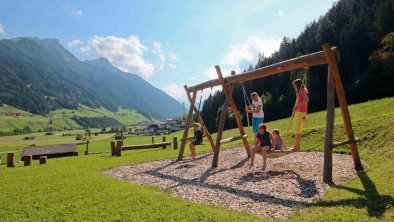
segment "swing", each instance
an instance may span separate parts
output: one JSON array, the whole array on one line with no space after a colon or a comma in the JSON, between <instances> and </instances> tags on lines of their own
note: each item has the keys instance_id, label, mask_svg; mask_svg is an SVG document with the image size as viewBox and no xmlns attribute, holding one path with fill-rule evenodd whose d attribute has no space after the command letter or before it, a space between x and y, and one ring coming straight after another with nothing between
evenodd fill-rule
<instances>
[{"instance_id":1,"label":"swing","mask_svg":"<svg viewBox=\"0 0 394 222\"><path fill-rule=\"evenodd\" d=\"M250 134L249 115L247 109L250 105L251 104L248 97L247 96L245 89L242 82L241 83L243 91L245 107L246 115L247 119L247 123L248 127L247 126L248 132L249 136ZM220 142L220 144L223 144L239 140L244 139L248 137L248 135L238 135L240 136L235 136L223 139ZM247 107L246 101L248 101L248 105L249 104ZM249 143L251 142L249 138Z\"/></svg>"}]
</instances>

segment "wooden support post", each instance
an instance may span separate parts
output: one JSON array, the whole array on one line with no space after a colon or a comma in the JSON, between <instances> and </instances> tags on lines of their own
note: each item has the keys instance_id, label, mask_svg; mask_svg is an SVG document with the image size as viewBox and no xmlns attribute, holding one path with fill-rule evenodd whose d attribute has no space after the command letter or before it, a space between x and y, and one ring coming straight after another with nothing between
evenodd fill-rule
<instances>
[{"instance_id":1,"label":"wooden support post","mask_svg":"<svg viewBox=\"0 0 394 222\"><path fill-rule=\"evenodd\" d=\"M32 156L30 155L26 156L24 156L24 166L30 166L32 163Z\"/></svg>"},{"instance_id":2,"label":"wooden support post","mask_svg":"<svg viewBox=\"0 0 394 222\"><path fill-rule=\"evenodd\" d=\"M120 157L122 154L122 141L117 141L116 144L116 150L115 155Z\"/></svg>"},{"instance_id":3,"label":"wooden support post","mask_svg":"<svg viewBox=\"0 0 394 222\"><path fill-rule=\"evenodd\" d=\"M230 95L227 95L224 103L222 107L222 110L218 128L217 134L215 147L213 159L212 164L212 168L216 168L218 165L219 156L220 150L220 141L221 141L225 123L225 121L227 113L227 109L229 105L229 101Z\"/></svg>"},{"instance_id":4,"label":"wooden support post","mask_svg":"<svg viewBox=\"0 0 394 222\"><path fill-rule=\"evenodd\" d=\"M231 108L239 130L240 131L240 135L245 135L245 132L242 121L241 121L239 113L235 103L232 96L233 86L232 84L230 90L230 91L225 87L225 83L221 70L219 66L215 66L216 71L220 82L223 88L223 93L224 91L225 95L229 96L229 104ZM244 144L245 150L249 158L251 153L251 152L249 144L246 137L242 138ZM236 74L235 73L233 70L231 73L232 76Z\"/></svg>"},{"instance_id":5,"label":"wooden support post","mask_svg":"<svg viewBox=\"0 0 394 222\"><path fill-rule=\"evenodd\" d=\"M7 153L7 167L15 167L15 153Z\"/></svg>"},{"instance_id":6,"label":"wooden support post","mask_svg":"<svg viewBox=\"0 0 394 222\"><path fill-rule=\"evenodd\" d=\"M120 141L122 141L122 146L124 146L123 139L123 127L122 125L122 130L120 132Z\"/></svg>"},{"instance_id":7,"label":"wooden support post","mask_svg":"<svg viewBox=\"0 0 394 222\"><path fill-rule=\"evenodd\" d=\"M86 144L86 148L85 155L88 155L89 153L89 139L87 139Z\"/></svg>"},{"instance_id":8,"label":"wooden support post","mask_svg":"<svg viewBox=\"0 0 394 222\"><path fill-rule=\"evenodd\" d=\"M184 133L182 139L181 145L179 153L177 160L178 161L182 160L183 159L184 151L187 140L189 129L191 125L192 117L193 113L193 109L196 98L196 92L193 92L193 94L192 98L190 102L190 106L188 115L187 119L185 123L185 128Z\"/></svg>"},{"instance_id":9,"label":"wooden support post","mask_svg":"<svg viewBox=\"0 0 394 222\"><path fill-rule=\"evenodd\" d=\"M39 161L40 164L46 164L47 162L47 156L40 156Z\"/></svg>"},{"instance_id":10,"label":"wooden support post","mask_svg":"<svg viewBox=\"0 0 394 222\"><path fill-rule=\"evenodd\" d=\"M163 136L162 138L162 142L165 143L166 141L166 136ZM163 145L163 149L166 149L166 145Z\"/></svg>"},{"instance_id":11,"label":"wooden support post","mask_svg":"<svg viewBox=\"0 0 394 222\"><path fill-rule=\"evenodd\" d=\"M329 45L326 42L322 47L327 61L330 68L330 72L335 86L337 96L341 109L345 129L347 136L348 141L355 141L355 138L353 130L347 101L344 87L343 86L336 59L334 53L330 49ZM356 170L363 170L356 143L350 144L350 148L354 164Z\"/></svg>"},{"instance_id":12,"label":"wooden support post","mask_svg":"<svg viewBox=\"0 0 394 222\"><path fill-rule=\"evenodd\" d=\"M178 142L177 137L173 137L173 148L174 150L178 149Z\"/></svg>"},{"instance_id":13,"label":"wooden support post","mask_svg":"<svg viewBox=\"0 0 394 222\"><path fill-rule=\"evenodd\" d=\"M201 116L199 110L195 107L197 106L193 105L193 109L195 114L196 115L199 122L203 128L203 129L208 140L211 146L213 152L215 149L215 145L214 143L211 135L206 127L204 122ZM191 99L189 90L188 90L187 86L184 86L189 102L191 103Z\"/></svg>"},{"instance_id":14,"label":"wooden support post","mask_svg":"<svg viewBox=\"0 0 394 222\"><path fill-rule=\"evenodd\" d=\"M152 143L153 145L154 143L154 139L153 135L151 139Z\"/></svg>"},{"instance_id":15,"label":"wooden support post","mask_svg":"<svg viewBox=\"0 0 394 222\"><path fill-rule=\"evenodd\" d=\"M115 141L111 141L110 143L111 147L111 156L114 156L116 153L116 148Z\"/></svg>"},{"instance_id":16,"label":"wooden support post","mask_svg":"<svg viewBox=\"0 0 394 222\"><path fill-rule=\"evenodd\" d=\"M332 79L330 71L330 67L328 67L327 90L327 102L326 125L325 137L324 150L324 158L323 177L323 181L327 183L332 183L332 169L333 165L332 160L332 147L334 130L335 108L335 87L333 82Z\"/></svg>"}]
</instances>

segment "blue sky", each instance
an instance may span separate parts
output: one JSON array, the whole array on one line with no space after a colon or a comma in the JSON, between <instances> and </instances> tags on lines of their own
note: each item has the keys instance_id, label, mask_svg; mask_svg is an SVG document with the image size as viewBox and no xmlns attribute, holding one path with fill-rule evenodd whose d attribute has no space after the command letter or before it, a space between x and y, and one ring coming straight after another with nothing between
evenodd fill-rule
<instances>
[{"instance_id":1,"label":"blue sky","mask_svg":"<svg viewBox=\"0 0 394 222\"><path fill-rule=\"evenodd\" d=\"M231 70L240 71L255 63L259 52L269 55L277 49L283 36L297 37L306 25L325 13L333 4L332 0L299 1L285 0L228 1L222 0L206 1L144 0L140 1L124 0L100 1L44 1L0 0L0 38L11 38L27 36L59 39L62 45L69 50L81 60L94 59L98 57L105 57L114 65L123 70L138 74L155 86L162 89L181 102L186 100L183 85L192 85L215 78L214 65L220 65L224 74L228 75ZM209 95L206 89L204 97Z\"/></svg>"}]
</instances>

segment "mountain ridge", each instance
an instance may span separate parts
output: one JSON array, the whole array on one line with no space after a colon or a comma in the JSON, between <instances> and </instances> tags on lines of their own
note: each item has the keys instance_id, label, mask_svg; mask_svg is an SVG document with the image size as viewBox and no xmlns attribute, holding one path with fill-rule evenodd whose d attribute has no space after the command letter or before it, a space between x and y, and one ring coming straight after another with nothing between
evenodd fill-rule
<instances>
[{"instance_id":1,"label":"mountain ridge","mask_svg":"<svg viewBox=\"0 0 394 222\"><path fill-rule=\"evenodd\" d=\"M34 37L20 37L20 38L0 40L0 103L5 103L35 114L45 114L58 108L76 109L80 103L93 108L104 107L114 112L121 107L134 109L148 118L163 119L180 115L182 111L182 105L173 98L135 74L123 72L110 64L108 60L103 58L87 61L81 61L61 45L57 39L41 39Z\"/></svg>"}]
</instances>

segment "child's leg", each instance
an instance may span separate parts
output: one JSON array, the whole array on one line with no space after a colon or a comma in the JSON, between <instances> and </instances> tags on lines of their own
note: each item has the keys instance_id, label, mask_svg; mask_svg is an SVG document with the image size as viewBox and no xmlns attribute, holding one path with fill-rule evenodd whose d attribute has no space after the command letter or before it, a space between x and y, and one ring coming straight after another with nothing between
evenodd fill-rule
<instances>
[{"instance_id":1,"label":"child's leg","mask_svg":"<svg viewBox=\"0 0 394 222\"><path fill-rule=\"evenodd\" d=\"M253 147L253 149L251 151L250 161L251 160L250 166L249 168L253 167L254 163L255 154L258 152L260 152L261 148L261 147L257 145L258 146Z\"/></svg>"},{"instance_id":2,"label":"child's leg","mask_svg":"<svg viewBox=\"0 0 394 222\"><path fill-rule=\"evenodd\" d=\"M195 147L193 143L190 143L189 145L191 153L191 156L190 156L193 160L195 157Z\"/></svg>"},{"instance_id":3,"label":"child's leg","mask_svg":"<svg viewBox=\"0 0 394 222\"><path fill-rule=\"evenodd\" d=\"M270 148L269 146L265 146L261 149L262 151L263 161L263 165L262 170L264 171L266 168L267 152Z\"/></svg>"},{"instance_id":4,"label":"child's leg","mask_svg":"<svg viewBox=\"0 0 394 222\"><path fill-rule=\"evenodd\" d=\"M304 120L306 116L306 113L298 112L295 113L294 122L294 130L295 136L294 147L294 151L299 151L300 149L301 133L303 125Z\"/></svg>"}]
</instances>

